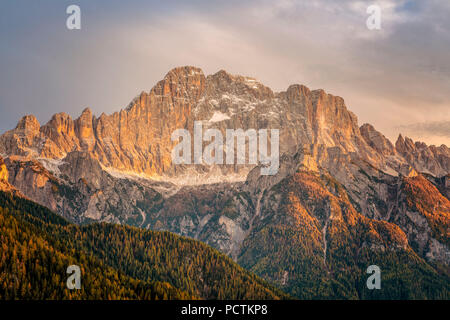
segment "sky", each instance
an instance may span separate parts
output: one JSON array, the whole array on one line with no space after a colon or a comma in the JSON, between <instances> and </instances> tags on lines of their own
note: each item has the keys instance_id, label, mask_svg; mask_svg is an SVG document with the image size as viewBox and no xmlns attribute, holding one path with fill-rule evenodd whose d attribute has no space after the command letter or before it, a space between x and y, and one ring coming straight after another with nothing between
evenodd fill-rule
<instances>
[{"instance_id":1,"label":"sky","mask_svg":"<svg viewBox=\"0 0 450 320\"><path fill-rule=\"evenodd\" d=\"M199 0L195 1L103 0L0 0L0 132L12 129L23 115L34 114L43 125L54 113L65 112L76 118L86 106L98 116L103 112L110 114L127 106L132 99L142 91L149 91L173 67L189 65L201 67L206 75L223 69L231 73L254 77L275 91L284 91L292 84L302 84L312 89L321 89L344 98L348 108L358 116L360 125L369 122L394 142L399 133L430 144L450 144L450 0L325 0L229 1ZM381 30L369 30L366 25L368 7L374 3L381 8ZM68 30L66 7L75 4L81 8L81 30Z\"/></svg>"}]
</instances>

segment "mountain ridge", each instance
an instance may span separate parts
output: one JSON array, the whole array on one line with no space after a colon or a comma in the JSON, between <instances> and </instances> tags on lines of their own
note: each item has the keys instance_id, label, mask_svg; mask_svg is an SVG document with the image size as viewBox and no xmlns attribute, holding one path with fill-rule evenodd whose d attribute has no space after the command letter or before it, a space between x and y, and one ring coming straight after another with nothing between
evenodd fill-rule
<instances>
[{"instance_id":1,"label":"mountain ridge","mask_svg":"<svg viewBox=\"0 0 450 320\"><path fill-rule=\"evenodd\" d=\"M378 166L392 169L403 174L405 165L416 166L428 173L439 176L450 173L450 165L442 166L450 157L450 149L445 146L437 147L413 142L400 136L395 146L384 136L384 140L389 142L388 155L397 154L400 159L394 165L381 159L371 149L378 151L368 134L377 132L372 126L368 127L364 125L357 129L357 117L347 109L341 97L328 94L323 89L311 90L302 85L293 84L284 91L275 93L252 78L232 75L223 70L205 77L201 69L194 67L179 67L172 70L148 92L143 92L124 109L109 115L103 113L96 118L87 107L76 120L63 112L56 114L42 127L33 115L24 116L13 130L8 131L0 137L0 154L23 156L27 158L45 158L63 160L69 152L78 151L88 152L104 166L116 170L136 173L159 179L163 176L176 176L185 168L173 168L170 152L174 145L170 138L172 131L181 128L192 130L193 121L210 119L214 111L221 111L231 120L223 122L234 128L261 128L271 126L279 128L286 147L282 146L281 153L294 152L303 145L333 147L337 146L347 153L358 152ZM306 122L298 118L295 122L306 132L300 133L289 125L290 118L306 117ZM273 116L286 112L287 119L270 119L266 112ZM248 117L238 114L247 111L254 112ZM240 173L240 169L225 170L224 175L232 171ZM329 126L339 127L340 131L332 128L327 132ZM218 124L213 127L225 130ZM242 170L244 175L249 170Z\"/></svg>"}]
</instances>

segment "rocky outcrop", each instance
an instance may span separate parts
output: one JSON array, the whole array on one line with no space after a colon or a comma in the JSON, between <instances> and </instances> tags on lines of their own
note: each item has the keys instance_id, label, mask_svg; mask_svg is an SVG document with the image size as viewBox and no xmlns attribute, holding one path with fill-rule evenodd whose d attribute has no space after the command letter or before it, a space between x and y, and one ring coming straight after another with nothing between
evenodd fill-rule
<instances>
[{"instance_id":1,"label":"rocky outcrop","mask_svg":"<svg viewBox=\"0 0 450 320\"><path fill-rule=\"evenodd\" d=\"M422 142L413 142L410 138L399 135L398 139L395 144L397 152L410 164L418 171L431 174L437 176L443 176L449 174L450 168L450 149L444 145L437 147L433 145L429 146Z\"/></svg>"},{"instance_id":2,"label":"rocky outcrop","mask_svg":"<svg viewBox=\"0 0 450 320\"><path fill-rule=\"evenodd\" d=\"M24 197L25 197L18 189L9 183L9 173L5 162L3 158L0 156L0 191L11 193L12 193L17 196Z\"/></svg>"},{"instance_id":3,"label":"rocky outcrop","mask_svg":"<svg viewBox=\"0 0 450 320\"><path fill-rule=\"evenodd\" d=\"M376 130L372 125L368 124L364 124L364 125L360 127L360 131L367 144L374 149L379 153L385 156L393 155L397 154L395 148L391 142L386 137Z\"/></svg>"},{"instance_id":4,"label":"rocky outcrop","mask_svg":"<svg viewBox=\"0 0 450 320\"><path fill-rule=\"evenodd\" d=\"M15 129L7 132L0 137L0 152L4 154L11 155L25 155L38 156L38 152L35 148L39 141L39 133L40 125L36 118L32 115L27 115L22 118L18 123Z\"/></svg>"}]
</instances>

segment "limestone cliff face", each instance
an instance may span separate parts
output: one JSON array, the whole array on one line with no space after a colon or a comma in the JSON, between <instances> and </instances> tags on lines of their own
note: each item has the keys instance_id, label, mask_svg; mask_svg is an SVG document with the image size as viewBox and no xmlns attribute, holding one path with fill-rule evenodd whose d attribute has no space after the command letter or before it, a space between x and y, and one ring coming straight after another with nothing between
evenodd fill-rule
<instances>
[{"instance_id":1,"label":"limestone cliff face","mask_svg":"<svg viewBox=\"0 0 450 320\"><path fill-rule=\"evenodd\" d=\"M367 143L368 144L379 153L387 156L396 154L395 148L391 142L386 137L376 130L372 125L368 124L364 124L360 129L361 134Z\"/></svg>"},{"instance_id":2,"label":"limestone cliff face","mask_svg":"<svg viewBox=\"0 0 450 320\"><path fill-rule=\"evenodd\" d=\"M200 69L193 67L180 67L172 70L148 92L143 92L131 102L127 108L111 115L103 114L96 118L87 107L75 121L65 113L55 114L47 124L41 126L34 116L26 116L20 120L16 128L0 136L0 152L9 155L16 155L34 158L63 159L69 153L75 151L88 152L91 157L98 160L103 167L126 172L142 173L154 178L175 177L194 171L194 175L203 175L209 172L219 172L224 176L233 173L241 174L241 181L254 166L225 166L217 169L200 166L187 167L172 165L171 152L175 144L171 139L171 134L177 129L187 129L192 133L194 121L201 121L205 130L209 128L219 129L225 136L225 129L280 129L280 153L294 154L300 148L307 148L319 165L329 168L338 167L344 159L360 158L384 170L394 170L404 174L405 163L420 171L425 171L437 176L442 176L450 172L448 147L428 147L400 137L395 147L381 134L368 124L359 129L356 116L347 109L343 99L320 90L311 90L301 85L293 85L283 92L276 93L253 78L232 75L223 70L206 77Z\"/></svg>"},{"instance_id":3,"label":"limestone cliff face","mask_svg":"<svg viewBox=\"0 0 450 320\"><path fill-rule=\"evenodd\" d=\"M18 123L15 129L7 132L0 137L0 152L9 155L32 155L36 156L37 152L32 148L38 144L38 140L40 125L35 116L31 115L27 115L22 118Z\"/></svg>"},{"instance_id":4,"label":"limestone cliff face","mask_svg":"<svg viewBox=\"0 0 450 320\"><path fill-rule=\"evenodd\" d=\"M9 172L6 164L3 158L0 155L0 191L13 193L14 194L21 197L25 197L22 192L21 192L15 187L11 184L9 182Z\"/></svg>"},{"instance_id":5,"label":"limestone cliff face","mask_svg":"<svg viewBox=\"0 0 450 320\"><path fill-rule=\"evenodd\" d=\"M143 93L130 104L126 109L108 116L103 114L97 119L88 108L83 111L80 117L74 120L69 115L62 113L54 115L48 123L41 127L33 116L26 116L19 123L15 129L4 134L0 139L0 151L9 155L18 155L32 158L39 157L53 159L61 159L73 151L79 151L88 152L94 159L98 159L102 165L120 170L132 171L151 175L160 174L169 170L171 163L171 151L173 144L171 140L171 133L177 128L182 128L186 127L192 108L203 94L205 89L205 77L200 69L189 67L174 69L148 93Z\"/></svg>"},{"instance_id":6,"label":"limestone cliff face","mask_svg":"<svg viewBox=\"0 0 450 320\"><path fill-rule=\"evenodd\" d=\"M3 182L8 182L8 176L9 178L8 172L6 166L2 157L0 157L0 181Z\"/></svg>"},{"instance_id":7,"label":"limestone cliff face","mask_svg":"<svg viewBox=\"0 0 450 320\"><path fill-rule=\"evenodd\" d=\"M418 171L420 173L430 174L436 177L442 177L449 174L450 166L450 149L444 145L437 147L433 145L429 146L422 142L415 142L411 139L407 137L399 136L394 146L386 137L379 132L370 124L364 124L360 129L362 135L368 145L375 149L378 153L383 155L388 166L404 176L416 175Z\"/></svg>"},{"instance_id":8,"label":"limestone cliff face","mask_svg":"<svg viewBox=\"0 0 450 320\"><path fill-rule=\"evenodd\" d=\"M359 132L356 116L347 110L343 99L326 93L322 90L311 91L304 86L294 85L284 92L276 93L252 78L231 75L223 70L206 78L200 69L192 67L173 68L149 93L144 92L134 99L126 109L108 116L104 114L97 118L86 108L78 119L73 120L69 115L62 113L54 115L50 121L41 127L33 116L24 117L14 129L0 137L0 151L8 155L17 155L35 158L63 159L68 153L75 151L87 152L103 166L117 170L146 174L153 177L166 175L173 176L187 168L175 168L171 162L171 151L174 145L171 139L172 132L177 129L187 129L192 132L194 121L202 121L204 128L217 128L225 134L226 129L280 129L281 153L295 153L299 147L306 145L322 162L340 152L348 154L357 150L372 160L378 158L376 153L366 145ZM243 179L252 166L247 166ZM231 171L239 172L239 168L231 168ZM222 173L231 173L229 168Z\"/></svg>"},{"instance_id":9,"label":"limestone cliff face","mask_svg":"<svg viewBox=\"0 0 450 320\"><path fill-rule=\"evenodd\" d=\"M432 174L436 176L443 176L448 174L450 170L450 150L445 144L438 147L434 146L428 146L424 143L420 142L414 142L408 137L404 138L400 135L395 145L398 153L418 171Z\"/></svg>"}]
</instances>

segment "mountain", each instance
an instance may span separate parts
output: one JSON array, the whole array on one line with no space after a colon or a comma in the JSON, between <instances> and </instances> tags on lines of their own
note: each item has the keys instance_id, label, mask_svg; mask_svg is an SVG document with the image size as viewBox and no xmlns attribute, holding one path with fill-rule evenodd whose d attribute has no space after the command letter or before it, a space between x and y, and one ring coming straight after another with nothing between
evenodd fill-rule
<instances>
[{"instance_id":1,"label":"mountain","mask_svg":"<svg viewBox=\"0 0 450 320\"><path fill-rule=\"evenodd\" d=\"M276 128L280 129L281 154L286 152L295 153L300 147L308 146L321 164L337 156L336 152L347 154L355 153L367 160L379 164L381 168L388 167L373 147L373 131L358 127L356 115L347 110L343 98L328 94L321 90L312 91L301 85L292 85L286 91L277 93L252 78L231 75L224 71L205 77L200 69L193 67L182 67L171 70L149 93L143 92L131 102L127 108L108 116L102 113L97 119L87 107L75 121L65 113L55 114L47 124L41 126L33 115L24 116L14 129L3 134L0 139L0 152L9 156L14 155L30 158L43 158L63 161L72 152L86 152L106 168L145 174L152 177L179 175L181 168L171 164L171 151L175 143L170 140L173 130L184 128L192 131L193 121L202 121L205 127L222 129L229 128ZM395 148L391 144L392 156L397 151L403 158L398 160L398 164L417 165L435 175L448 174L449 149L445 146L428 148L422 144L414 144L408 139L404 142L400 136ZM232 169L239 172L238 168Z\"/></svg>"},{"instance_id":2,"label":"mountain","mask_svg":"<svg viewBox=\"0 0 450 320\"><path fill-rule=\"evenodd\" d=\"M314 172L299 168L296 172L267 189L259 208L260 218L253 224L251 233L244 241L237 260L240 264L274 283L278 283L283 289L295 296L304 299L335 298L356 299L411 299L448 298L450 290L448 273L435 269L418 256L408 240L408 235L397 224L368 218L359 213L352 204L344 187L324 171ZM382 270L383 290L368 290L366 286L366 268L371 265L377 265ZM439 220L439 229L436 233L445 238L445 230L449 224ZM441 219L436 213L431 219Z\"/></svg>"},{"instance_id":3,"label":"mountain","mask_svg":"<svg viewBox=\"0 0 450 320\"><path fill-rule=\"evenodd\" d=\"M2 239L2 250L0 258L0 299L176 299L206 298L211 299L276 299L288 296L271 287L255 276L244 270L222 254L204 244L168 233L144 231L135 228L104 224L94 224L84 227L74 225L43 207L30 201L8 193L0 192L0 232ZM71 265L79 265L82 271L82 289L72 291L66 288L66 268Z\"/></svg>"},{"instance_id":4,"label":"mountain","mask_svg":"<svg viewBox=\"0 0 450 320\"><path fill-rule=\"evenodd\" d=\"M75 120L65 114L58 114L42 127L34 116L24 116L16 127L0 136L0 149L8 176L8 184L30 199L45 206L76 223L107 222L130 225L151 230L169 231L207 243L267 280L300 298L402 298L448 297L450 204L450 149L446 146L429 146L400 135L395 145L368 123L359 127L357 118L346 106L343 98L295 84L280 92L274 92L253 78L229 74L222 70L207 77L196 67L180 67L172 70L147 93L143 92L120 112L96 118L88 108ZM280 150L279 169L274 176L261 175L261 166L252 164L196 165L171 163L171 152L175 144L170 135L177 129L187 129L193 137L194 122L201 123L204 129L218 129L224 137L227 129L279 129ZM369 264L383 264L391 294L364 290L365 270Z\"/></svg>"}]
</instances>

